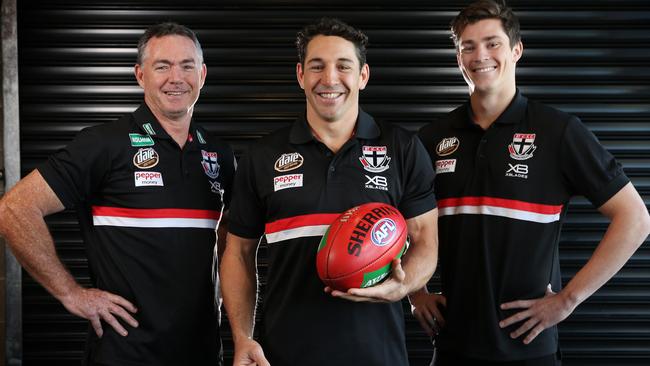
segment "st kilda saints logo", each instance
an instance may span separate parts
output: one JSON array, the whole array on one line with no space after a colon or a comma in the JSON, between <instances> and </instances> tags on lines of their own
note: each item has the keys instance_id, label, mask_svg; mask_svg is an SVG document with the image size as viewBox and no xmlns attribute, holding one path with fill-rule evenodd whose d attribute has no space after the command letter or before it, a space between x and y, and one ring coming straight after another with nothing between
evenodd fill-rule
<instances>
[{"instance_id":1,"label":"st kilda saints logo","mask_svg":"<svg viewBox=\"0 0 650 366\"><path fill-rule=\"evenodd\" d=\"M159 161L159 157L156 151L152 148L140 148L136 153L133 158L133 164L137 167L141 169L148 169L153 167L157 165Z\"/></svg>"},{"instance_id":2,"label":"st kilda saints logo","mask_svg":"<svg viewBox=\"0 0 650 366\"><path fill-rule=\"evenodd\" d=\"M437 144L436 149L436 154L439 156L446 156L450 155L455 152L458 148L460 143L457 137L447 137L442 140Z\"/></svg>"},{"instance_id":3,"label":"st kilda saints logo","mask_svg":"<svg viewBox=\"0 0 650 366\"><path fill-rule=\"evenodd\" d=\"M296 169L303 165L304 159L299 153L295 152L291 153L286 153L281 155L276 161L274 165L274 169L279 172L285 172Z\"/></svg>"},{"instance_id":4,"label":"st kilda saints logo","mask_svg":"<svg viewBox=\"0 0 650 366\"><path fill-rule=\"evenodd\" d=\"M508 146L508 150L511 158L517 160L526 160L533 157L533 153L536 149L536 145L534 145L536 134L524 133L515 133L513 137L513 141Z\"/></svg>"},{"instance_id":5,"label":"st kilda saints logo","mask_svg":"<svg viewBox=\"0 0 650 366\"><path fill-rule=\"evenodd\" d=\"M216 179L218 176L220 167L218 163L218 154L215 152L210 152L202 150L201 151L202 158L201 163L205 173L209 178Z\"/></svg>"},{"instance_id":6,"label":"st kilda saints logo","mask_svg":"<svg viewBox=\"0 0 650 366\"><path fill-rule=\"evenodd\" d=\"M387 154L387 146L362 146L362 157L359 158L365 170L374 173L379 173L385 171L389 169L389 165L391 158Z\"/></svg>"}]
</instances>

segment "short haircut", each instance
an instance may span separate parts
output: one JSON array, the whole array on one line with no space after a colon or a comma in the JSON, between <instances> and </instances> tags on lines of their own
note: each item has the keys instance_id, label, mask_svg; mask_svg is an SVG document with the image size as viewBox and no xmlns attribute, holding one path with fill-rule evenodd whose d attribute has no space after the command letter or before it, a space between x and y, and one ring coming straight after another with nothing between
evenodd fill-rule
<instances>
[{"instance_id":1,"label":"short haircut","mask_svg":"<svg viewBox=\"0 0 650 366\"><path fill-rule=\"evenodd\" d=\"M153 38L164 37L164 36L175 35L186 37L193 41L197 50L199 57L199 63L203 63L203 54L201 46L195 33L187 27L173 22L166 22L154 25L148 28L139 40L137 48L138 50L136 64L142 64L148 42Z\"/></svg>"},{"instance_id":2,"label":"short haircut","mask_svg":"<svg viewBox=\"0 0 650 366\"><path fill-rule=\"evenodd\" d=\"M361 31L345 23L338 19L323 17L315 23L308 25L297 33L296 44L299 62L304 66L308 43L315 37L320 35L327 36L337 36L346 39L354 44L357 56L361 66L366 65L366 48L368 45L368 37Z\"/></svg>"},{"instance_id":3,"label":"short haircut","mask_svg":"<svg viewBox=\"0 0 650 366\"><path fill-rule=\"evenodd\" d=\"M467 26L485 19L496 19L500 20L504 31L508 36L511 48L515 46L521 39L519 20L512 10L506 4L504 0L479 0L462 9L458 15L451 21L451 37L457 50L460 48L460 38L462 33Z\"/></svg>"}]
</instances>

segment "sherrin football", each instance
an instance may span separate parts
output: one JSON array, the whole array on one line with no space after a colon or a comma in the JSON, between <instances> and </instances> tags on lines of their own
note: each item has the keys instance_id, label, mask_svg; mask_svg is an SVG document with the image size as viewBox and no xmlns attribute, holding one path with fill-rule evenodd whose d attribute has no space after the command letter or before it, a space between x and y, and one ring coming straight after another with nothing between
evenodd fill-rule
<instances>
[{"instance_id":1,"label":"sherrin football","mask_svg":"<svg viewBox=\"0 0 650 366\"><path fill-rule=\"evenodd\" d=\"M354 207L341 214L331 225L323 237L318 248L316 263L319 277L330 288L346 292L349 288L363 288L376 285L389 275L393 259L400 258L407 248L407 228L405 219L395 207L387 204L373 202Z\"/></svg>"}]
</instances>

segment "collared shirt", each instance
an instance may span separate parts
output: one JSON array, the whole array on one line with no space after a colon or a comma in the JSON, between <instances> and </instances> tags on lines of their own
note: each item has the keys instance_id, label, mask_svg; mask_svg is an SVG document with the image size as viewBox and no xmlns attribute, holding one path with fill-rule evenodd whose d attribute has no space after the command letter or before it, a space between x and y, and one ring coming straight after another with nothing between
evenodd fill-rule
<instances>
[{"instance_id":1,"label":"collared shirt","mask_svg":"<svg viewBox=\"0 0 650 366\"><path fill-rule=\"evenodd\" d=\"M515 300L544 297L547 285L552 283L554 292L560 290L558 247L561 227L571 196L584 195L598 208L629 182L621 167L577 118L539 103L531 102L518 92L509 106L486 131L472 121L469 101L440 120L426 126L418 132L436 168L436 194L439 204L439 229L440 265L443 293L447 298L446 324L436 343L441 349L477 359L508 361L533 358L557 352L557 327L546 329L529 345L523 345L523 336L513 340L508 335L522 324L500 329L498 322L517 312L500 310L499 304Z\"/></svg>"},{"instance_id":2,"label":"collared shirt","mask_svg":"<svg viewBox=\"0 0 650 366\"><path fill-rule=\"evenodd\" d=\"M433 193L433 168L419 140L402 129L375 122L371 116L360 110L354 136L335 154L313 136L304 115L290 127L277 131L256 144L240 163L235 180L237 188L234 194L230 216L229 230L237 236L256 239L263 235L268 244L268 267L267 282L262 297L262 320L259 331L265 354L273 366L306 365L351 365L396 366L408 364L404 336L404 322L401 303L385 304L355 303L324 294L324 285L318 278L315 261L318 244L330 223L341 213L350 208L365 202L385 202L397 207L408 220L437 207Z\"/></svg>"},{"instance_id":3,"label":"collared shirt","mask_svg":"<svg viewBox=\"0 0 650 366\"><path fill-rule=\"evenodd\" d=\"M104 323L104 336L98 339L91 328L89 334L86 361L112 365L217 365L220 357L220 344L212 267L216 241L215 230L223 211L229 203L234 167L233 153L228 145L210 136L201 128L191 122L187 142L182 149L165 131L145 104L116 122L85 129L65 148L53 155L38 170L66 208L76 208L87 252L93 285L100 289L120 295L134 304L139 310L134 316L139 322L139 328L127 327L129 334L124 338Z\"/></svg>"}]
</instances>

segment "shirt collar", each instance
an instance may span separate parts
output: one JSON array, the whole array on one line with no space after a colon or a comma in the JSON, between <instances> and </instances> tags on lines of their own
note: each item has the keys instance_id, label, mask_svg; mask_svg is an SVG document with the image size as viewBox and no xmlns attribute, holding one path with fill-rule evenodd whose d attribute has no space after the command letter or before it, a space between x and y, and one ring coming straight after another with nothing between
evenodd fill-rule
<instances>
[{"instance_id":1,"label":"shirt collar","mask_svg":"<svg viewBox=\"0 0 650 366\"><path fill-rule=\"evenodd\" d=\"M379 127L372 116L371 116L359 108L359 112L355 126L355 137L359 139L373 139L379 137L380 133ZM294 144L303 144L313 140L316 140L306 119L306 113L302 113L291 127L290 138L290 142Z\"/></svg>"},{"instance_id":2,"label":"shirt collar","mask_svg":"<svg viewBox=\"0 0 650 366\"><path fill-rule=\"evenodd\" d=\"M134 113L133 112L135 122L138 126L141 132L154 138L171 140L172 139L155 117L146 103L142 103ZM203 132L197 130L196 126L192 120L190 123L188 140L185 144L204 144L206 137Z\"/></svg>"},{"instance_id":3,"label":"shirt collar","mask_svg":"<svg viewBox=\"0 0 650 366\"><path fill-rule=\"evenodd\" d=\"M520 93L519 89L516 89L516 94L504 112L493 122L497 124L515 124L521 121L527 107L527 98ZM473 115L469 99L464 105L462 109L456 116L453 126L461 128L475 125L474 124L473 119Z\"/></svg>"}]
</instances>

